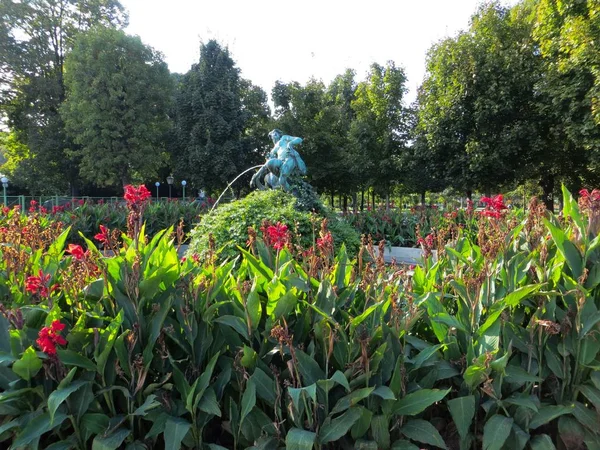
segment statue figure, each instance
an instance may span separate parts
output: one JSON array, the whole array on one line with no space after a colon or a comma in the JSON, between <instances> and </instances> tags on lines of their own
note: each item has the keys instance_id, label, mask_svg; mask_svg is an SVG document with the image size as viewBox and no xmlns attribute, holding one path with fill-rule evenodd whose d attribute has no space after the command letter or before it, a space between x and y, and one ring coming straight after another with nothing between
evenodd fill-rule
<instances>
[{"instance_id":1,"label":"statue figure","mask_svg":"<svg viewBox=\"0 0 600 450\"><path fill-rule=\"evenodd\" d=\"M285 135L279 129L275 129L268 134L275 145L268 155L266 163L253 175L250 185L263 189L267 187L273 188L280 187L287 191L291 190L287 179L297 171L302 175L306 174L306 166L299 154L295 149L294 145L302 143L302 138Z\"/></svg>"}]
</instances>

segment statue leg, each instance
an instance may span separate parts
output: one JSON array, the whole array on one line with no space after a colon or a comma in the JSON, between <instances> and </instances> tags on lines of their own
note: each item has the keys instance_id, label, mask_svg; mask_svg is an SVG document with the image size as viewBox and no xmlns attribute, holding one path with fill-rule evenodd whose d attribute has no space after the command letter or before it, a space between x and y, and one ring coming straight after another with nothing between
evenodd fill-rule
<instances>
[{"instance_id":1,"label":"statue leg","mask_svg":"<svg viewBox=\"0 0 600 450\"><path fill-rule=\"evenodd\" d=\"M287 160L283 164L280 171L279 182L280 185L284 190L289 191L290 186L287 180L289 175L291 174L295 167L294 160L291 158Z\"/></svg>"}]
</instances>

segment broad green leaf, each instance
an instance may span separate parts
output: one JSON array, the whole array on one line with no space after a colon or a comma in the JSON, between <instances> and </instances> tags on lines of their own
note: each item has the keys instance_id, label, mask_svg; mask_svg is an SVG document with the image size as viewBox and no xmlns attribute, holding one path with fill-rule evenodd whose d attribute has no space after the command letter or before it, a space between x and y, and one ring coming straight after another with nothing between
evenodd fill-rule
<instances>
[{"instance_id":1,"label":"broad green leaf","mask_svg":"<svg viewBox=\"0 0 600 450\"><path fill-rule=\"evenodd\" d=\"M587 385L580 385L579 388L580 392L593 404L598 411L600 411L600 390L594 387Z\"/></svg>"},{"instance_id":2,"label":"broad green leaf","mask_svg":"<svg viewBox=\"0 0 600 450\"><path fill-rule=\"evenodd\" d=\"M221 417L221 412L214 389L210 388L205 391L198 405L198 408L205 413Z\"/></svg>"},{"instance_id":3,"label":"broad green leaf","mask_svg":"<svg viewBox=\"0 0 600 450\"><path fill-rule=\"evenodd\" d=\"M355 405L360 401L369 396L375 389L375 387L370 387L368 388L362 388L352 392L349 394L341 398L336 404L330 414L335 414L346 410L351 407Z\"/></svg>"},{"instance_id":4,"label":"broad green leaf","mask_svg":"<svg viewBox=\"0 0 600 450\"><path fill-rule=\"evenodd\" d=\"M13 363L12 370L18 375L25 380L28 381L32 378L38 373L42 366L42 361L37 355L33 347L31 346L26 349L21 358Z\"/></svg>"},{"instance_id":5,"label":"broad green leaf","mask_svg":"<svg viewBox=\"0 0 600 450\"><path fill-rule=\"evenodd\" d=\"M291 428L288 432L286 436L286 450L312 450L314 444L316 440L316 433L296 428Z\"/></svg>"},{"instance_id":6,"label":"broad green leaf","mask_svg":"<svg viewBox=\"0 0 600 450\"><path fill-rule=\"evenodd\" d=\"M386 450L390 448L390 435L389 418L383 415L373 416L371 423L371 431L373 438L378 444L378 449Z\"/></svg>"},{"instance_id":7,"label":"broad green leaf","mask_svg":"<svg viewBox=\"0 0 600 450\"><path fill-rule=\"evenodd\" d=\"M386 386L378 386L372 393L372 395L378 396L383 399L386 400L396 400L396 398L394 394L390 388Z\"/></svg>"},{"instance_id":8,"label":"broad green leaf","mask_svg":"<svg viewBox=\"0 0 600 450\"><path fill-rule=\"evenodd\" d=\"M355 423L351 429L351 435L354 440L361 438L369 430L373 414L370 410L364 407L357 407L361 412L361 416Z\"/></svg>"},{"instance_id":9,"label":"broad green leaf","mask_svg":"<svg viewBox=\"0 0 600 450\"><path fill-rule=\"evenodd\" d=\"M242 318L236 316L228 315L224 315L214 319L215 322L223 324L228 326L232 328L239 334L247 340L249 338L247 325Z\"/></svg>"},{"instance_id":10,"label":"broad green leaf","mask_svg":"<svg viewBox=\"0 0 600 450\"><path fill-rule=\"evenodd\" d=\"M38 439L44 434L55 428L60 427L63 422L68 417L64 414L59 412L54 417L54 421L52 424L49 412L33 418L16 437L12 444L12 448L18 449L16 448L24 447Z\"/></svg>"},{"instance_id":11,"label":"broad green leaf","mask_svg":"<svg viewBox=\"0 0 600 450\"><path fill-rule=\"evenodd\" d=\"M279 298L273 311L274 321L278 321L282 317L287 320L288 316L293 312L298 302L297 298L292 291L288 291L285 295Z\"/></svg>"},{"instance_id":12,"label":"broad green leaf","mask_svg":"<svg viewBox=\"0 0 600 450\"><path fill-rule=\"evenodd\" d=\"M399 440L394 442L391 448L393 450L419 450L419 447L418 447L409 441L405 440Z\"/></svg>"},{"instance_id":13,"label":"broad green leaf","mask_svg":"<svg viewBox=\"0 0 600 450\"><path fill-rule=\"evenodd\" d=\"M50 415L50 423L52 424L54 420L54 416L56 411L61 404L69 397L69 395L76 391L83 386L89 383L88 381L80 380L73 382L66 387L58 389L52 392L48 398L47 403L48 407L48 411Z\"/></svg>"},{"instance_id":14,"label":"broad green leaf","mask_svg":"<svg viewBox=\"0 0 600 450\"><path fill-rule=\"evenodd\" d=\"M92 450L114 450L118 449L131 432L129 429L120 428L106 436L101 435L97 435L94 439L92 445Z\"/></svg>"},{"instance_id":15,"label":"broad green leaf","mask_svg":"<svg viewBox=\"0 0 600 450\"><path fill-rule=\"evenodd\" d=\"M277 397L275 383L266 373L259 368L256 368L253 374L250 378L255 386L256 390L256 394L263 400L267 401L268 404L272 406L274 405Z\"/></svg>"},{"instance_id":16,"label":"broad green leaf","mask_svg":"<svg viewBox=\"0 0 600 450\"><path fill-rule=\"evenodd\" d=\"M245 390L242 397L241 405L241 409L240 426L243 424L244 420L254 407L256 403L256 388L252 380L248 380Z\"/></svg>"},{"instance_id":17,"label":"broad green leaf","mask_svg":"<svg viewBox=\"0 0 600 450\"><path fill-rule=\"evenodd\" d=\"M537 376L531 374L520 367L512 365L508 365L506 368L506 379L508 382L515 383L540 382L544 380Z\"/></svg>"},{"instance_id":18,"label":"broad green leaf","mask_svg":"<svg viewBox=\"0 0 600 450\"><path fill-rule=\"evenodd\" d=\"M399 399L394 406L393 413L400 416L408 416L417 415L433 404L441 400L449 393L451 389L446 390L432 389L422 389L415 392L408 394L403 398Z\"/></svg>"},{"instance_id":19,"label":"broad green leaf","mask_svg":"<svg viewBox=\"0 0 600 450\"><path fill-rule=\"evenodd\" d=\"M440 448L445 449L447 448L438 430L430 423L421 419L412 419L407 422L400 430L401 433L408 438L418 442L428 444Z\"/></svg>"},{"instance_id":20,"label":"broad green leaf","mask_svg":"<svg viewBox=\"0 0 600 450\"><path fill-rule=\"evenodd\" d=\"M515 307L519 305L521 301L528 297L535 292L536 292L544 286L540 284L535 284L533 285L523 286L508 294L503 300L506 306L511 307Z\"/></svg>"},{"instance_id":21,"label":"broad green leaf","mask_svg":"<svg viewBox=\"0 0 600 450\"><path fill-rule=\"evenodd\" d=\"M318 380L326 378L324 373L315 360L304 352L298 349L295 351L298 364L298 369L303 379L303 384L307 386L310 385L315 384Z\"/></svg>"},{"instance_id":22,"label":"broad green leaf","mask_svg":"<svg viewBox=\"0 0 600 450\"><path fill-rule=\"evenodd\" d=\"M551 437L545 434L541 434L536 436L531 439L530 444L531 450L557 450L553 443Z\"/></svg>"},{"instance_id":23,"label":"broad green leaf","mask_svg":"<svg viewBox=\"0 0 600 450\"><path fill-rule=\"evenodd\" d=\"M362 414L360 408L350 408L343 414L329 422L326 421L320 429L318 433L318 440L321 445L329 442L335 442L346 434Z\"/></svg>"},{"instance_id":24,"label":"broad green leaf","mask_svg":"<svg viewBox=\"0 0 600 450\"><path fill-rule=\"evenodd\" d=\"M67 366L74 366L86 369L86 370L96 372L96 366L91 360L77 352L70 350L57 349L57 354L60 361Z\"/></svg>"},{"instance_id":25,"label":"broad green leaf","mask_svg":"<svg viewBox=\"0 0 600 450\"><path fill-rule=\"evenodd\" d=\"M156 401L156 396L152 394L147 397L144 403L133 412L134 417L135 416L145 416L148 412L149 411L160 406L160 402Z\"/></svg>"},{"instance_id":26,"label":"broad green leaf","mask_svg":"<svg viewBox=\"0 0 600 450\"><path fill-rule=\"evenodd\" d=\"M458 432L461 438L465 439L469 432L470 427L475 414L475 409L476 401L473 395L456 398L448 401L449 410Z\"/></svg>"},{"instance_id":27,"label":"broad green leaf","mask_svg":"<svg viewBox=\"0 0 600 450\"><path fill-rule=\"evenodd\" d=\"M87 413L82 416L80 421L80 425L81 431L85 441L87 441L91 436L104 433L108 428L110 419L107 415L98 413Z\"/></svg>"},{"instance_id":28,"label":"broad green leaf","mask_svg":"<svg viewBox=\"0 0 600 450\"><path fill-rule=\"evenodd\" d=\"M101 345L103 346L101 350L97 350L96 360L97 370L100 375L104 377L104 370L118 333L122 323L124 314L122 309L104 330L100 339ZM101 349L100 345L97 349Z\"/></svg>"},{"instance_id":29,"label":"broad green leaf","mask_svg":"<svg viewBox=\"0 0 600 450\"><path fill-rule=\"evenodd\" d=\"M182 442L191 427L190 423L184 419L176 417L169 417L166 421L164 434L165 446L165 450L180 450Z\"/></svg>"},{"instance_id":30,"label":"broad green leaf","mask_svg":"<svg viewBox=\"0 0 600 450\"><path fill-rule=\"evenodd\" d=\"M483 450L500 450L511 433L513 423L513 419L497 414L488 419L484 427L483 440Z\"/></svg>"},{"instance_id":31,"label":"broad green leaf","mask_svg":"<svg viewBox=\"0 0 600 450\"><path fill-rule=\"evenodd\" d=\"M43 450L68 450L72 449L76 446L75 442L65 441L61 441L50 445Z\"/></svg>"},{"instance_id":32,"label":"broad green leaf","mask_svg":"<svg viewBox=\"0 0 600 450\"><path fill-rule=\"evenodd\" d=\"M574 406L551 405L549 406L542 406L538 411L533 417L529 425L529 429L533 430L539 427L548 423L562 415L566 414L570 414L573 410Z\"/></svg>"}]
</instances>

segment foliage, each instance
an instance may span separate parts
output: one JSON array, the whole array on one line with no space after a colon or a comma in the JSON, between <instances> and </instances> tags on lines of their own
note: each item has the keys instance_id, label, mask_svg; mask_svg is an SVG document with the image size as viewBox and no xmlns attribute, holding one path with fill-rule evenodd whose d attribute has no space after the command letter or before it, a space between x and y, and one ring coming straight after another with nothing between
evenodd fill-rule
<instances>
[{"instance_id":1,"label":"foliage","mask_svg":"<svg viewBox=\"0 0 600 450\"><path fill-rule=\"evenodd\" d=\"M295 243L306 249L313 246L321 221L325 216L328 220L328 228L331 230L337 249L343 242L352 254L356 253L359 243L358 235L351 227L332 215L314 215L310 212L302 209L295 196L279 190L255 191L243 199L219 206L215 211L204 215L197 227L192 230L189 254L196 253L203 256L211 249L221 251L221 258L231 258L239 253L237 247L245 248L248 237L248 231L250 227L258 230L265 220L272 223L280 222L287 225L294 233L298 239Z\"/></svg>"},{"instance_id":2,"label":"foliage","mask_svg":"<svg viewBox=\"0 0 600 450\"><path fill-rule=\"evenodd\" d=\"M244 170L262 162L261 154L267 139L266 134L258 137L258 133L264 132L267 111L266 96L260 89L241 78L228 49L223 47L213 40L200 46L200 60L181 79L176 100L176 118L177 148L173 155L177 174L188 181L193 188L211 191L223 188Z\"/></svg>"},{"instance_id":3,"label":"foliage","mask_svg":"<svg viewBox=\"0 0 600 450\"><path fill-rule=\"evenodd\" d=\"M53 193L65 191L70 187L73 192L78 186L77 160L68 153L75 145L66 135L63 122L59 114L59 109L65 98L65 90L63 78L65 58L78 34L96 25L111 26L125 25L127 21L122 5L117 0L66 0L18 1L7 0L0 5L0 82L1 89L0 114L8 119L8 124L20 143L29 149L28 157L14 160L15 167L12 178L33 192L48 192Z\"/></svg>"},{"instance_id":4,"label":"foliage","mask_svg":"<svg viewBox=\"0 0 600 450\"><path fill-rule=\"evenodd\" d=\"M521 219L479 216L480 247L463 235L412 273L384 266L381 259L367 265L360 255L354 265L342 246L334 259L325 234L321 234L314 253L301 256L285 245L276 251L267 241L254 240L238 260L218 264L210 257L201 264L192 258L179 261L168 231L147 242L143 228L127 238L114 257L103 257L90 241L86 252L71 246L64 252L66 234L40 241L38 233L0 249L15 256L1 259L0 284L5 302L0 312L0 441L12 448L151 448L344 448L527 448L596 448L600 442L597 425L600 382L597 375L600 347L598 217L600 210L600 191L582 192L579 205L565 189L562 219L547 213L536 200ZM23 236L23 223L10 223L7 237ZM16 259L25 262L19 271L12 270ZM9 211L9 221L21 216ZM53 286L44 292L39 283Z\"/></svg>"},{"instance_id":5,"label":"foliage","mask_svg":"<svg viewBox=\"0 0 600 450\"><path fill-rule=\"evenodd\" d=\"M107 28L99 28L79 35L65 63L65 82L68 97L60 109L68 134L80 147L75 153L80 159L79 168L81 176L99 186L123 186L134 180L141 181L156 176L158 168L166 162L166 144L164 138L171 124L167 114L174 86L167 67L157 52L143 44L139 37L128 36L123 31Z\"/></svg>"}]
</instances>

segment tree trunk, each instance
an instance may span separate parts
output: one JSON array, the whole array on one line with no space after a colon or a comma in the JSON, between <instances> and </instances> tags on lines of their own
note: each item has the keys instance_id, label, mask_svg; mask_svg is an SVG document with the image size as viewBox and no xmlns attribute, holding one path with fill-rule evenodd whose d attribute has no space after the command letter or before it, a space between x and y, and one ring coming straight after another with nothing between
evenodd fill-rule
<instances>
[{"instance_id":1,"label":"tree trunk","mask_svg":"<svg viewBox=\"0 0 600 450\"><path fill-rule=\"evenodd\" d=\"M467 188L466 195L467 199L470 201L472 201L472 190L468 189Z\"/></svg>"},{"instance_id":2,"label":"tree trunk","mask_svg":"<svg viewBox=\"0 0 600 450\"><path fill-rule=\"evenodd\" d=\"M347 213L348 209L348 199L347 195L344 194L343 199L343 209L344 213Z\"/></svg>"},{"instance_id":3,"label":"tree trunk","mask_svg":"<svg viewBox=\"0 0 600 450\"><path fill-rule=\"evenodd\" d=\"M376 195L374 190L373 189L372 196L372 209L375 210Z\"/></svg>"},{"instance_id":4,"label":"tree trunk","mask_svg":"<svg viewBox=\"0 0 600 450\"><path fill-rule=\"evenodd\" d=\"M389 193L386 193L386 210L387 212L390 208Z\"/></svg>"},{"instance_id":5,"label":"tree trunk","mask_svg":"<svg viewBox=\"0 0 600 450\"><path fill-rule=\"evenodd\" d=\"M549 174L542 178L540 185L543 191L542 199L546 206L547 210L553 213L554 211L554 197L553 197L555 182L555 178L553 174Z\"/></svg>"},{"instance_id":6,"label":"tree trunk","mask_svg":"<svg viewBox=\"0 0 600 450\"><path fill-rule=\"evenodd\" d=\"M424 206L425 206L426 200L426 191L422 191L421 194L421 205Z\"/></svg>"},{"instance_id":7,"label":"tree trunk","mask_svg":"<svg viewBox=\"0 0 600 450\"><path fill-rule=\"evenodd\" d=\"M354 192L352 194L352 199L353 211L355 215L357 212L357 194L358 193Z\"/></svg>"},{"instance_id":8,"label":"tree trunk","mask_svg":"<svg viewBox=\"0 0 600 450\"><path fill-rule=\"evenodd\" d=\"M364 208L365 192L363 188L361 191L361 201L360 208L361 212L364 211Z\"/></svg>"},{"instance_id":9,"label":"tree trunk","mask_svg":"<svg viewBox=\"0 0 600 450\"><path fill-rule=\"evenodd\" d=\"M330 205L333 210L334 208L334 193L335 192L331 191L330 200Z\"/></svg>"}]
</instances>

